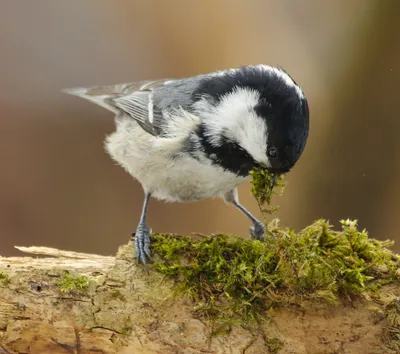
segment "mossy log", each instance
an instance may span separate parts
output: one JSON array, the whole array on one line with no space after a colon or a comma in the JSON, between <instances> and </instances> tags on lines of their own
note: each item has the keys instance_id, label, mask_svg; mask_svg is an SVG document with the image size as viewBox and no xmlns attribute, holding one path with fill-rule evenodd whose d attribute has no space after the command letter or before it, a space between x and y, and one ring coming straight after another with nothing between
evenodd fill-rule
<instances>
[{"instance_id":1,"label":"mossy log","mask_svg":"<svg viewBox=\"0 0 400 354\"><path fill-rule=\"evenodd\" d=\"M132 243L120 247L116 257L85 254L40 247L18 247L21 251L38 256L0 258L0 353L75 353L79 354L90 353L244 353L248 354L275 353L397 353L397 348L386 346L388 339L399 334L387 315L388 301L400 293L400 286L396 284L384 285L375 299L359 297L338 305L320 305L303 307L298 305L285 306L268 311L268 320L258 326L233 325L221 335L213 336L210 324L194 312L192 302L180 296L170 296L176 285L175 280L150 268L150 275L146 274L142 266L136 265ZM398 302L392 303L396 311L400 310Z\"/></svg>"}]
</instances>

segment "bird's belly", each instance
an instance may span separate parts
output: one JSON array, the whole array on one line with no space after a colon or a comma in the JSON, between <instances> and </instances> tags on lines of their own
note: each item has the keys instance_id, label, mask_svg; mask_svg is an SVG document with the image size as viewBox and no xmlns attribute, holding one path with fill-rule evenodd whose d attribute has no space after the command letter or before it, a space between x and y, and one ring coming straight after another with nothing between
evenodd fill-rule
<instances>
[{"instance_id":1,"label":"bird's belly","mask_svg":"<svg viewBox=\"0 0 400 354\"><path fill-rule=\"evenodd\" d=\"M176 147L169 142L165 145L160 145L156 143L157 138L151 136L135 124L120 124L116 132L107 137L105 147L111 157L141 183L144 189L152 194L155 198L171 202L188 202L220 196L231 190L247 180L247 178L238 176L228 171L224 171L221 167L211 164L208 160L200 161L190 156L182 155L171 157L173 148L176 152Z\"/></svg>"},{"instance_id":2,"label":"bird's belly","mask_svg":"<svg viewBox=\"0 0 400 354\"><path fill-rule=\"evenodd\" d=\"M171 160L158 157L158 161L149 162L139 158L127 157L124 162L129 166L129 173L140 182L145 190L149 191L155 198L171 202L191 202L214 197L221 196L246 181L245 178L237 176L218 167L210 165L205 165L194 159L189 157L185 158L181 158L171 162Z\"/></svg>"},{"instance_id":3,"label":"bird's belly","mask_svg":"<svg viewBox=\"0 0 400 354\"><path fill-rule=\"evenodd\" d=\"M187 202L196 201L207 198L222 196L226 193L245 181L245 179L234 175L219 168L212 166L205 166L196 161L182 161L169 169L154 171L159 174L153 179L144 183L156 198L173 202Z\"/></svg>"}]
</instances>

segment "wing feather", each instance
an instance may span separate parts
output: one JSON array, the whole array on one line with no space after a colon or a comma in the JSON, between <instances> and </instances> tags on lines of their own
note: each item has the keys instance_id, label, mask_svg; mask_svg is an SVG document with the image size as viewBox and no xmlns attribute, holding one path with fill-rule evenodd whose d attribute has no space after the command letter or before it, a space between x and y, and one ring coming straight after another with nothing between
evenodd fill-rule
<instances>
[{"instance_id":1,"label":"wing feather","mask_svg":"<svg viewBox=\"0 0 400 354\"><path fill-rule=\"evenodd\" d=\"M164 116L162 111L153 104L152 96L154 90L167 84L174 81L174 79L162 79L150 81L142 81L131 83L126 83L109 86L100 86L81 88L64 89L64 92L84 98L101 106L117 114L122 112L127 114L138 122L141 127L149 133L156 136L162 133L164 122Z\"/></svg>"}]
</instances>

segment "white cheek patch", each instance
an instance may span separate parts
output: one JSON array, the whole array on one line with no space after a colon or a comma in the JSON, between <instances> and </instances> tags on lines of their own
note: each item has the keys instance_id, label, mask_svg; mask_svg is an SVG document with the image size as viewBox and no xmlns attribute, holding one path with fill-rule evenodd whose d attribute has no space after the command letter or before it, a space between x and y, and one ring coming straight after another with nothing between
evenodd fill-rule
<instances>
[{"instance_id":1,"label":"white cheek patch","mask_svg":"<svg viewBox=\"0 0 400 354\"><path fill-rule=\"evenodd\" d=\"M237 143L251 155L258 162L269 166L269 162L266 155L267 145L267 127L264 119L258 116L254 110L254 108L259 102L260 97L257 91L247 88L235 88L232 92L224 96L218 106L210 110L204 98L195 105L197 110L205 113L203 119L204 119L206 130L206 134L210 139L210 143L215 146L220 146L222 135ZM209 110L205 110L206 106Z\"/></svg>"}]
</instances>

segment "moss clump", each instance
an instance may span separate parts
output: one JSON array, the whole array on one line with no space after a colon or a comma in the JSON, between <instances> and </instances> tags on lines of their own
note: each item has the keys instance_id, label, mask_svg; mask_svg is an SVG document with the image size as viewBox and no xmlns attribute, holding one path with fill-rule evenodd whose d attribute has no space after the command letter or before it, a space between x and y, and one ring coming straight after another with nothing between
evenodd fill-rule
<instances>
[{"instance_id":1,"label":"moss clump","mask_svg":"<svg viewBox=\"0 0 400 354\"><path fill-rule=\"evenodd\" d=\"M158 234L153 235L153 251L162 258L154 266L157 271L174 277L179 281L175 291L188 294L195 302L195 310L213 319L229 322L236 318L246 322L262 318L264 310L273 305L295 303L301 303L308 300L337 303L344 297L378 289L381 285L397 281L396 272L399 258L386 248L393 244L387 240L383 242L368 238L367 231L358 229L356 221L341 220L342 230L335 232L327 221L319 220L298 233L290 229L279 229L276 219L268 228L276 237L268 238L264 241L248 240L225 235L213 235L202 240Z\"/></svg>"},{"instance_id":2,"label":"moss clump","mask_svg":"<svg viewBox=\"0 0 400 354\"><path fill-rule=\"evenodd\" d=\"M269 207L273 194L282 195L283 191L286 184L283 175L280 175L276 181L275 187L280 187L280 192L275 192L276 188L271 188L273 181L274 175L270 173L264 168L254 168L250 173L252 177L251 184L252 186L251 191L257 202L260 209L263 214L271 214L279 208L277 207L273 208Z\"/></svg>"},{"instance_id":3,"label":"moss clump","mask_svg":"<svg viewBox=\"0 0 400 354\"><path fill-rule=\"evenodd\" d=\"M0 273L0 286L7 287L9 285L11 281L9 276L8 275L1 272Z\"/></svg>"},{"instance_id":4,"label":"moss clump","mask_svg":"<svg viewBox=\"0 0 400 354\"><path fill-rule=\"evenodd\" d=\"M74 292L86 292L90 285L90 281L88 277L83 276L79 275L72 275L69 271L65 271L62 275L60 280L56 283L58 287L59 285L61 292L69 293Z\"/></svg>"}]
</instances>

